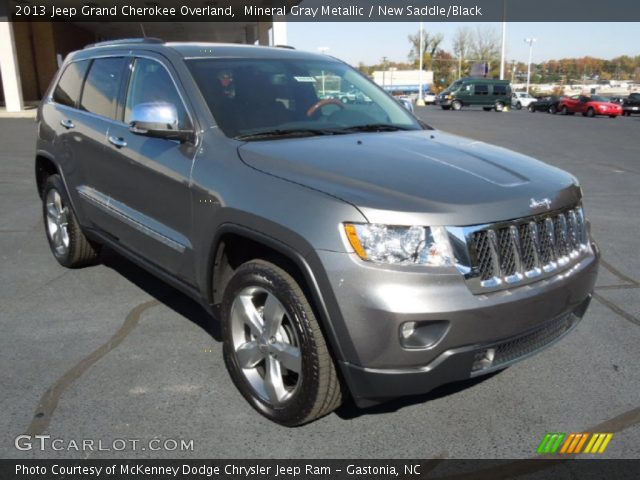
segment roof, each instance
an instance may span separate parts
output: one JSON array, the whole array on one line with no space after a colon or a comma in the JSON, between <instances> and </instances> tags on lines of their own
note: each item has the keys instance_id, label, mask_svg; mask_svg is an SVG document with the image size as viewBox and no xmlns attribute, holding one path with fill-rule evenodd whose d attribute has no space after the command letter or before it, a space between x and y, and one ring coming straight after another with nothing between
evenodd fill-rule
<instances>
[{"instance_id":1,"label":"roof","mask_svg":"<svg viewBox=\"0 0 640 480\"><path fill-rule=\"evenodd\" d=\"M142 48L157 51L169 48L184 58L217 58L221 57L248 58L288 58L336 60L326 55L296 50L286 46L279 46L273 47L238 44L195 42L167 42L154 38L132 38L100 42L86 46L85 51L95 49L121 49Z\"/></svg>"}]
</instances>

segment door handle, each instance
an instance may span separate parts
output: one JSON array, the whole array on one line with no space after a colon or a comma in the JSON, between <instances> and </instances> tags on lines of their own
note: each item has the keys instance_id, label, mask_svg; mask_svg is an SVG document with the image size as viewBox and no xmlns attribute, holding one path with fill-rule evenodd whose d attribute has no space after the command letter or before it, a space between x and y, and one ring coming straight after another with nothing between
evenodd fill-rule
<instances>
[{"instance_id":1,"label":"door handle","mask_svg":"<svg viewBox=\"0 0 640 480\"><path fill-rule=\"evenodd\" d=\"M122 138L121 137L109 136L108 141L113 145L118 148L122 148L127 146L127 142Z\"/></svg>"},{"instance_id":2,"label":"door handle","mask_svg":"<svg viewBox=\"0 0 640 480\"><path fill-rule=\"evenodd\" d=\"M69 119L64 119L60 121L60 124L67 129L70 129L75 128L75 124Z\"/></svg>"}]
</instances>

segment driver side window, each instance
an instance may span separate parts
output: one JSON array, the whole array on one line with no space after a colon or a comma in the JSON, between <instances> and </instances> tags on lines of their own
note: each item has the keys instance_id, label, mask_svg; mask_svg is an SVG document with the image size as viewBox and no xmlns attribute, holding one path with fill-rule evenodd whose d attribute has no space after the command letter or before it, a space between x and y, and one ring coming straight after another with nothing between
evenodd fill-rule
<instances>
[{"instance_id":1,"label":"driver side window","mask_svg":"<svg viewBox=\"0 0 640 480\"><path fill-rule=\"evenodd\" d=\"M175 106L178 116L179 123L178 128L184 130L191 128L187 113L181 98L169 74L162 64L156 61L144 58L137 58L133 65L133 69L129 83L124 115L124 122L128 124L131 122L131 114L134 107L140 104L147 103L169 103Z\"/></svg>"}]
</instances>

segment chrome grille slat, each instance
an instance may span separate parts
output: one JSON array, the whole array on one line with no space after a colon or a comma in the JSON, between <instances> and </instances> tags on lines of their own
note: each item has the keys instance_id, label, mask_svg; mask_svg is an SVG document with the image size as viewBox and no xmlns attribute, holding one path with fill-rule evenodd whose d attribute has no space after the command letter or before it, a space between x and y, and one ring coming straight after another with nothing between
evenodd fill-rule
<instances>
[{"instance_id":1,"label":"chrome grille slat","mask_svg":"<svg viewBox=\"0 0 640 480\"><path fill-rule=\"evenodd\" d=\"M576 260L587 248L587 234L583 211L581 207L559 211L476 228L467 238L471 263L470 279L479 279L481 289L490 290L517 284L525 279L533 279L552 272Z\"/></svg>"}]
</instances>

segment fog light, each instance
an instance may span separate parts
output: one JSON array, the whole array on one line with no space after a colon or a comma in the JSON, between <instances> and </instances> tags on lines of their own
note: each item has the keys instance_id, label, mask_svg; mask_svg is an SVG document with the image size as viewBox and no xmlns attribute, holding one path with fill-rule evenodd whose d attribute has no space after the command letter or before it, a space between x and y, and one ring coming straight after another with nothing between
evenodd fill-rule
<instances>
[{"instance_id":1,"label":"fog light","mask_svg":"<svg viewBox=\"0 0 640 480\"><path fill-rule=\"evenodd\" d=\"M415 328L416 322L406 322L402 324L401 329L401 334L403 339L409 339L415 332Z\"/></svg>"},{"instance_id":2,"label":"fog light","mask_svg":"<svg viewBox=\"0 0 640 480\"><path fill-rule=\"evenodd\" d=\"M449 325L449 321L439 320L434 321L415 321L405 322L400 325L399 332L399 339L402 347L408 349L421 349L428 348L436 344L444 336L448 329Z\"/></svg>"},{"instance_id":3,"label":"fog light","mask_svg":"<svg viewBox=\"0 0 640 480\"><path fill-rule=\"evenodd\" d=\"M472 372L489 369L493 363L495 356L495 349L491 348L476 352L474 359L474 362L472 366Z\"/></svg>"}]
</instances>

